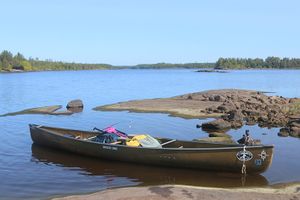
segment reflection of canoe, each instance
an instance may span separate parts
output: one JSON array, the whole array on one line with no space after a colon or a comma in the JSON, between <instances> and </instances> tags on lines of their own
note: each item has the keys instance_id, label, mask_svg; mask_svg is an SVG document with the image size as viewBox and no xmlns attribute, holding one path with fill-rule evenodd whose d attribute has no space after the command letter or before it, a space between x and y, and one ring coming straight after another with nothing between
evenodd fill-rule
<instances>
[{"instance_id":1,"label":"reflection of canoe","mask_svg":"<svg viewBox=\"0 0 300 200\"><path fill-rule=\"evenodd\" d=\"M80 174L85 174L88 176L100 176L107 177L107 179L111 179L114 177L127 177L135 182L139 182L144 185L178 184L183 185L202 186L211 187L238 187L243 186L250 187L267 186L268 182L264 176L257 174L242 176L240 174L228 173L221 173L202 171L187 169L168 168L152 166L130 164L129 163L101 160L74 154L68 152L64 152L54 149L32 144L32 155L34 159L39 162L52 165L55 165L69 169L78 169Z\"/></svg>"},{"instance_id":2,"label":"reflection of canoe","mask_svg":"<svg viewBox=\"0 0 300 200\"><path fill-rule=\"evenodd\" d=\"M260 173L266 170L272 162L273 150L273 146L268 146L260 145L243 147L245 146L234 144L219 144L199 142L173 140L161 138L160 142L166 144L161 148L131 147L130 146L115 144L106 144L94 142L87 139L100 134L95 132L82 131L58 128L34 125L30 125L31 139L38 144L53 147L84 155L113 160L165 166L185 168L191 168L207 170L236 172L240 173L242 168L246 169L247 173Z\"/></svg>"}]
</instances>

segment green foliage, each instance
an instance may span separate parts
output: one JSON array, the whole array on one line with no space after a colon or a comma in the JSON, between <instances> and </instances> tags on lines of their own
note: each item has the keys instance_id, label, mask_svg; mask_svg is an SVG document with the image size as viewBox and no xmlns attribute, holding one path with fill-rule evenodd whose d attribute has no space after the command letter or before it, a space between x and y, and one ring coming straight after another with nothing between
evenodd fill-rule
<instances>
[{"instance_id":1,"label":"green foliage","mask_svg":"<svg viewBox=\"0 0 300 200\"><path fill-rule=\"evenodd\" d=\"M63 70L83 70L106 69L164 69L187 68L214 68L231 69L264 68L287 69L289 68L300 69L300 59L296 58L285 58L281 59L278 57L269 57L265 59L255 58L256 59L234 58L219 58L216 63L190 63L176 64L168 63L146 64L141 64L134 66L126 67L118 67L106 64L97 64L75 63L61 62L57 61L47 60L42 61L37 58L35 59L31 58L27 59L20 53L13 55L10 51L4 50L0 55L0 71L8 71L19 70L30 71Z\"/></svg>"},{"instance_id":2,"label":"green foliage","mask_svg":"<svg viewBox=\"0 0 300 200\"><path fill-rule=\"evenodd\" d=\"M51 60L41 61L38 58L34 59L30 58L27 60L22 54L18 53L14 56L11 52L4 50L0 55L0 71L10 71L17 70L32 71L59 70L81 70L102 69L109 69L113 67L111 65L103 64L90 64L74 63L56 62Z\"/></svg>"},{"instance_id":3,"label":"green foliage","mask_svg":"<svg viewBox=\"0 0 300 200\"><path fill-rule=\"evenodd\" d=\"M264 61L264 59L257 58L253 59L247 58L249 59L237 58L219 58L215 65L216 68L233 69L257 68L265 68L286 69L291 68L296 69L300 69L300 59L296 58L285 58L281 59L278 57L267 57Z\"/></svg>"},{"instance_id":4,"label":"green foliage","mask_svg":"<svg viewBox=\"0 0 300 200\"><path fill-rule=\"evenodd\" d=\"M20 66L21 66L23 70L28 71L32 71L33 70L32 65L26 60L22 60L24 61L20 61Z\"/></svg>"},{"instance_id":5,"label":"green foliage","mask_svg":"<svg viewBox=\"0 0 300 200\"><path fill-rule=\"evenodd\" d=\"M58 62L52 61L48 61L50 60L44 61L30 59L29 62L31 63L33 70L41 71L54 70L83 70L108 69L112 68L112 66L107 64L91 64L73 63Z\"/></svg>"},{"instance_id":6,"label":"green foliage","mask_svg":"<svg viewBox=\"0 0 300 200\"><path fill-rule=\"evenodd\" d=\"M4 50L6 51L4 51L0 54L1 70L10 71L12 69L13 61L13 57L12 53L9 53L11 52Z\"/></svg>"}]
</instances>

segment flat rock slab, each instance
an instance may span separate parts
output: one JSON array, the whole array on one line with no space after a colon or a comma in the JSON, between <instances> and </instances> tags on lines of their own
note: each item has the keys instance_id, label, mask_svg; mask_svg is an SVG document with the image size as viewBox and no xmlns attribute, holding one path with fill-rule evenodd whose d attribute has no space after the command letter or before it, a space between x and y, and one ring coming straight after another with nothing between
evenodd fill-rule
<instances>
[{"instance_id":1,"label":"flat rock slab","mask_svg":"<svg viewBox=\"0 0 300 200\"><path fill-rule=\"evenodd\" d=\"M222 105L225 100L225 96L235 96L246 97L257 94L257 91L248 90L226 89L223 90L213 90L187 94L168 98L147 99L141 100L135 100L107 105L95 107L94 110L103 111L125 111L125 110L133 112L151 112L168 113L173 116L177 116L185 118L201 118L220 117L225 113L218 113L208 109L212 108L216 108Z\"/></svg>"},{"instance_id":2,"label":"flat rock slab","mask_svg":"<svg viewBox=\"0 0 300 200\"><path fill-rule=\"evenodd\" d=\"M146 99L144 100L136 100L101 106L94 108L94 110L105 111L122 111L127 110L133 112L151 112L168 113L173 116L177 116L185 118L200 118L219 117L225 113L217 113L213 111L206 111L210 108L216 108L222 105L224 100L225 100L224 96L232 95L239 96L249 96L257 93L257 91L247 90L225 89L227 90L213 90L182 95L169 98Z\"/></svg>"},{"instance_id":3,"label":"flat rock slab","mask_svg":"<svg viewBox=\"0 0 300 200\"><path fill-rule=\"evenodd\" d=\"M143 112L152 113L150 112L167 113L173 116L175 116L186 118L210 118L223 117L221 118L227 122L218 123L213 126L207 126L207 129L220 130L234 128L238 128L243 126L244 121L251 123L258 124L262 127L285 127L289 121L289 116L300 114L300 99L295 98L291 99L280 96L267 96L264 92L251 90L229 89L222 89L220 90L212 90L188 94L167 98L136 100L95 107L94 110L107 111L120 111ZM205 124L201 126L205 129Z\"/></svg>"},{"instance_id":4,"label":"flat rock slab","mask_svg":"<svg viewBox=\"0 0 300 200\"><path fill-rule=\"evenodd\" d=\"M61 109L63 107L60 105L52 105L54 106L49 106L39 107L27 109L20 111L16 112L8 113L1 115L0 116L0 117L11 116L21 115L28 114L41 114L58 115L69 115L73 114L72 112L68 111L61 111L57 112L57 110Z\"/></svg>"},{"instance_id":5,"label":"flat rock slab","mask_svg":"<svg viewBox=\"0 0 300 200\"><path fill-rule=\"evenodd\" d=\"M61 198L55 198L55 200L96 200L100 199L121 200L139 200L143 199L160 200L204 200L251 200L255 199L268 200L286 200L284 199L299 200L300 198L300 185L291 186L284 188L274 189L276 188L262 188L240 189L227 189L215 188L195 187L175 185L166 185L164 186L138 187L121 188L115 189L111 189L91 194L83 195L70 196Z\"/></svg>"},{"instance_id":6,"label":"flat rock slab","mask_svg":"<svg viewBox=\"0 0 300 200\"><path fill-rule=\"evenodd\" d=\"M122 111L127 110L133 112L145 112L149 113L153 112L162 113L168 113L173 116L177 116L185 118L197 118L218 117L222 115L214 113L209 114L201 112L206 108L212 105L210 102L200 102L196 100L191 100L169 99L146 99L148 100L135 101L131 101L102 106L94 108L94 110L103 111ZM215 102L216 106L221 103Z\"/></svg>"}]
</instances>

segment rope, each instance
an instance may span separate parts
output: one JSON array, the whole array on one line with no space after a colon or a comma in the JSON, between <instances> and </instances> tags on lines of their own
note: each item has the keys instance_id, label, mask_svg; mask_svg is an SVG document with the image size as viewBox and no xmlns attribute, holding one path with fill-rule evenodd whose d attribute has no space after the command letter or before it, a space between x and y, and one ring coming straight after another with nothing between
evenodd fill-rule
<instances>
[{"instance_id":1,"label":"rope","mask_svg":"<svg viewBox=\"0 0 300 200\"><path fill-rule=\"evenodd\" d=\"M246 157L245 159L246 154L245 156L246 149L246 145L244 145L243 152L244 150L243 159L243 166L242 164L241 172L242 174L246 174L246 168L245 161Z\"/></svg>"},{"instance_id":2,"label":"rope","mask_svg":"<svg viewBox=\"0 0 300 200\"><path fill-rule=\"evenodd\" d=\"M248 175L244 174L241 176L241 182L242 186L245 186L246 180L246 176Z\"/></svg>"},{"instance_id":3,"label":"rope","mask_svg":"<svg viewBox=\"0 0 300 200\"><path fill-rule=\"evenodd\" d=\"M241 172L242 174L246 174L246 166L244 161L242 167Z\"/></svg>"}]
</instances>

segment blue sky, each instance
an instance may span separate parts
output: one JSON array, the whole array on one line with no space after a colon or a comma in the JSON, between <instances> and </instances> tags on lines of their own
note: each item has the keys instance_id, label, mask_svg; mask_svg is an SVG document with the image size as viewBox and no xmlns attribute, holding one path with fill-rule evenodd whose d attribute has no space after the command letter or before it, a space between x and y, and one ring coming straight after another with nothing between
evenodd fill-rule
<instances>
[{"instance_id":1,"label":"blue sky","mask_svg":"<svg viewBox=\"0 0 300 200\"><path fill-rule=\"evenodd\" d=\"M220 1L214 0L109 0L104 1L98 0L25 0L0 0L0 51L5 49L14 52L21 52L27 57L37 57L41 59L48 59L89 63L108 63L118 65L131 65L141 63L147 63L168 62L175 63L216 61L220 57L265 57L269 56L290 57L300 57L300 1L286 0L282 1L272 0L253 0L249 1L233 0Z\"/></svg>"}]
</instances>

